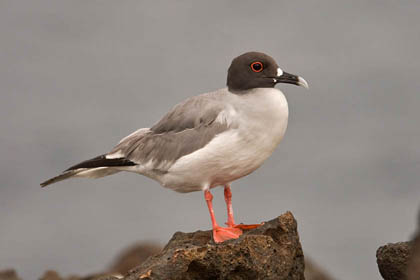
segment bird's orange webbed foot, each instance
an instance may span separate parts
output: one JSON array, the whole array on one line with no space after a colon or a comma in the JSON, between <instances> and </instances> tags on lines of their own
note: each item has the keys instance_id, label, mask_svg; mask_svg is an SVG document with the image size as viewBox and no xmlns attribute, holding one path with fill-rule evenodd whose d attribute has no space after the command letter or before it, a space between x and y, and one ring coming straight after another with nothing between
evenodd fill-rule
<instances>
[{"instance_id":1,"label":"bird's orange webbed foot","mask_svg":"<svg viewBox=\"0 0 420 280\"><path fill-rule=\"evenodd\" d=\"M225 241L227 240L240 238L238 237L243 233L241 229L240 228L228 227L227 228L218 226L214 228L213 229L213 238L216 243L220 243Z\"/></svg>"}]
</instances>

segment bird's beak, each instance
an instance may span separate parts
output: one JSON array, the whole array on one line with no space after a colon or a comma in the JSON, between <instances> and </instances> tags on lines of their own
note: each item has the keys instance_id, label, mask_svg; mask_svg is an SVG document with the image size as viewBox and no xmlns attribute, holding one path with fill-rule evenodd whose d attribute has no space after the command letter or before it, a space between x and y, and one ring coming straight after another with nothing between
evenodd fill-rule
<instances>
[{"instance_id":1,"label":"bird's beak","mask_svg":"<svg viewBox=\"0 0 420 280\"><path fill-rule=\"evenodd\" d=\"M281 75L274 78L275 79L275 83L287 83L296 85L301 86L307 89L309 89L308 82L307 84L306 80L299 76L291 74L283 71Z\"/></svg>"}]
</instances>

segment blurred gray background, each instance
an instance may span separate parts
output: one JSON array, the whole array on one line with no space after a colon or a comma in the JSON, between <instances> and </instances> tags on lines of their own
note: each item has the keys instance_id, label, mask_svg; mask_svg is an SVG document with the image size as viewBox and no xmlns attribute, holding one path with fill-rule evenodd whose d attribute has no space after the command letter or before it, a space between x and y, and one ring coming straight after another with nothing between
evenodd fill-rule
<instances>
[{"instance_id":1,"label":"blurred gray background","mask_svg":"<svg viewBox=\"0 0 420 280\"><path fill-rule=\"evenodd\" d=\"M286 93L290 108L290 123L285 139L270 159L257 171L233 184L234 209L239 222L252 223L270 219L288 210L292 211L297 219L304 252L339 279L380 279L375 260L376 249L385 243L406 240L414 231L416 214L420 203L420 110L420 36L420 1L95 1L28 1L2 0L0 4L0 153L0 268L13 267L26 279L37 279L46 268L55 269L64 274L84 274L102 270L122 248L138 240L154 240L164 244L175 231L191 231L210 228L210 220L202 193L179 194L163 188L153 181L139 175L123 173L97 180L74 179L41 190L39 183L74 164L110 150L120 139L138 128L150 126L175 104L192 95L224 87L227 69L232 58L246 51L254 50L266 52L274 57L285 71L301 75L310 83L310 91L288 85L278 86ZM217 218L221 223L225 218L223 193L220 187L214 191Z\"/></svg>"}]
</instances>

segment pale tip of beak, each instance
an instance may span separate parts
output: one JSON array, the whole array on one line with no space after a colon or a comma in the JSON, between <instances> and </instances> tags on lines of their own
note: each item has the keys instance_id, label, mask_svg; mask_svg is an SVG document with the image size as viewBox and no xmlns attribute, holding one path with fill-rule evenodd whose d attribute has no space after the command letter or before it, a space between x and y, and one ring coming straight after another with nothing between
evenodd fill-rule
<instances>
[{"instance_id":1,"label":"pale tip of beak","mask_svg":"<svg viewBox=\"0 0 420 280\"><path fill-rule=\"evenodd\" d=\"M301 86L307 89L309 89L309 87L307 82L304 78L300 77L298 77L298 82L299 86Z\"/></svg>"}]
</instances>

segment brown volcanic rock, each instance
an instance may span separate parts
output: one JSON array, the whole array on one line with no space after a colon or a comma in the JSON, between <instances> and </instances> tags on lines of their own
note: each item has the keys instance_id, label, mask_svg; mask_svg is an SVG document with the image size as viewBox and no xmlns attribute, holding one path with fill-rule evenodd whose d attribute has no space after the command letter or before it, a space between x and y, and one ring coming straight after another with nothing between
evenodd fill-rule
<instances>
[{"instance_id":1,"label":"brown volcanic rock","mask_svg":"<svg viewBox=\"0 0 420 280\"><path fill-rule=\"evenodd\" d=\"M418 217L418 222L417 231L412 241L390 244L380 247L377 251L377 261L380 273L385 280L420 280L420 211Z\"/></svg>"},{"instance_id":2,"label":"brown volcanic rock","mask_svg":"<svg viewBox=\"0 0 420 280\"><path fill-rule=\"evenodd\" d=\"M212 241L211 231L199 231L191 233L176 232L161 253L150 258L141 265L132 270L126 275L125 280L144 279L181 279L185 280L194 279L271 279L304 280L304 258L298 235L296 221L291 213L287 212L279 217L268 222L256 229L247 231L238 239L216 244Z\"/></svg>"},{"instance_id":3,"label":"brown volcanic rock","mask_svg":"<svg viewBox=\"0 0 420 280\"><path fill-rule=\"evenodd\" d=\"M379 270L382 276L386 280L403 280L407 279L406 272L407 268L407 264L411 254L412 248L412 242L400 242L398 243L388 244L379 248L376 255L377 257L377 262Z\"/></svg>"},{"instance_id":4,"label":"brown volcanic rock","mask_svg":"<svg viewBox=\"0 0 420 280\"><path fill-rule=\"evenodd\" d=\"M420 278L420 233L419 233L413 244L412 253L412 255L410 260L408 264L407 273L407 280L419 280Z\"/></svg>"}]
</instances>

